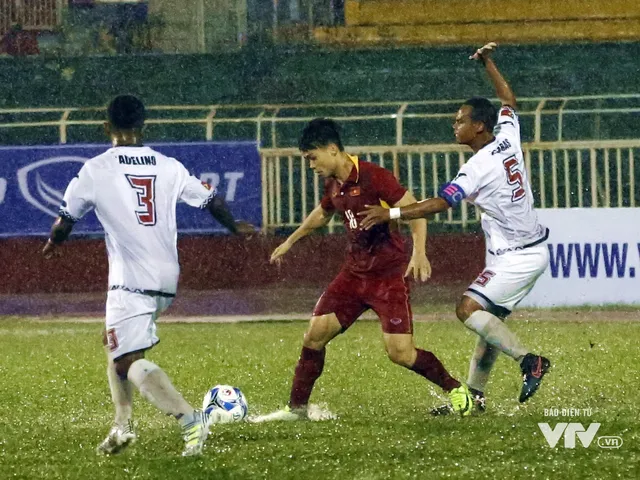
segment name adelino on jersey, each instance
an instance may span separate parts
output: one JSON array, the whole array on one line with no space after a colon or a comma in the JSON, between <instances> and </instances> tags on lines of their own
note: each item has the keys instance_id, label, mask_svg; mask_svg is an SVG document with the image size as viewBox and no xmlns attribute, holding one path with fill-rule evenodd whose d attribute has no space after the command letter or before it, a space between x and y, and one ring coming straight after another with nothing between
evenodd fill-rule
<instances>
[{"instance_id":1,"label":"name adelino on jersey","mask_svg":"<svg viewBox=\"0 0 640 480\"><path fill-rule=\"evenodd\" d=\"M156 157L152 155L150 156L136 156L118 155L119 164L132 165L156 165Z\"/></svg>"}]
</instances>

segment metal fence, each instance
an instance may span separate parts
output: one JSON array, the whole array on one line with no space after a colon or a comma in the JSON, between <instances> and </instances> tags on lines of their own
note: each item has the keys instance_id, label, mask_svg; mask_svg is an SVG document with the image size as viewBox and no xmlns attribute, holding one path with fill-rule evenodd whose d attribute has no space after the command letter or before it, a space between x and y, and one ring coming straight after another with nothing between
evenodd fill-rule
<instances>
[{"instance_id":1,"label":"metal fence","mask_svg":"<svg viewBox=\"0 0 640 480\"><path fill-rule=\"evenodd\" d=\"M452 140L452 123L455 112L463 99L436 101L358 103L246 105L157 105L148 107L148 139L153 140L223 140L254 139L262 146L268 148L294 147L304 123L319 116L329 116L341 123L345 131L345 138L351 145L413 145L446 143ZM640 94L520 98L519 103L523 140L531 142L637 138L637 117L640 113ZM89 108L52 108L0 109L0 141L4 143L25 144L33 143L33 135L48 142L68 143L103 140L101 126L106 115L103 107Z\"/></svg>"},{"instance_id":2,"label":"metal fence","mask_svg":"<svg viewBox=\"0 0 640 480\"><path fill-rule=\"evenodd\" d=\"M640 173L640 140L617 141L550 142L528 143L523 145L526 165L537 208L608 207L635 207L640 204L640 197L635 186L636 179ZM263 225L266 230L282 227L296 227L320 201L322 194L322 180L311 172L297 149L262 149L262 189ZM349 153L358 154L361 159L376 163L393 171L403 184L419 199L436 196L439 186L453 178L460 167L472 154L466 147L444 144L419 146L378 146L348 148ZM460 207L435 216L435 221L466 227L479 220L479 211L464 201ZM338 224L332 222L329 227L331 232Z\"/></svg>"}]
</instances>

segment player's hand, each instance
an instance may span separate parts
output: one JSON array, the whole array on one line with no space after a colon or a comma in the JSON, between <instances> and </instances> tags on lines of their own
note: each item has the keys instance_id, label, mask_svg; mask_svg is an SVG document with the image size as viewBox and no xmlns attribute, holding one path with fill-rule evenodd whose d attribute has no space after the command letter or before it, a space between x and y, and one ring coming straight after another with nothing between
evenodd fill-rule
<instances>
[{"instance_id":1,"label":"player's hand","mask_svg":"<svg viewBox=\"0 0 640 480\"><path fill-rule=\"evenodd\" d=\"M497 47L497 44L494 42L490 42L477 50L474 54L469 57L469 59L474 60L484 60L490 57Z\"/></svg>"},{"instance_id":2,"label":"player's hand","mask_svg":"<svg viewBox=\"0 0 640 480\"><path fill-rule=\"evenodd\" d=\"M413 272L413 276L414 280L418 281L425 282L430 278L431 274L431 266L429 261L425 254L422 254L414 252L412 256L409 264L404 276L407 277Z\"/></svg>"},{"instance_id":3,"label":"player's hand","mask_svg":"<svg viewBox=\"0 0 640 480\"><path fill-rule=\"evenodd\" d=\"M236 221L235 224L237 233L243 235L249 235L257 233L257 230L255 226L247 222L243 221Z\"/></svg>"},{"instance_id":4,"label":"player's hand","mask_svg":"<svg viewBox=\"0 0 640 480\"><path fill-rule=\"evenodd\" d=\"M381 206L371 205L365 205L366 209L358 213L358 216L365 217L360 222L361 227L365 230L369 230L374 226L380 224L385 223L390 221L390 210Z\"/></svg>"},{"instance_id":5,"label":"player's hand","mask_svg":"<svg viewBox=\"0 0 640 480\"><path fill-rule=\"evenodd\" d=\"M50 259L54 257L59 255L59 251L57 250L57 246L49 239L45 245L42 251L42 253L45 259Z\"/></svg>"},{"instance_id":6,"label":"player's hand","mask_svg":"<svg viewBox=\"0 0 640 480\"><path fill-rule=\"evenodd\" d=\"M288 239L274 250L270 258L270 263L273 264L280 265L282 261L281 257L288 252L292 245Z\"/></svg>"}]
</instances>

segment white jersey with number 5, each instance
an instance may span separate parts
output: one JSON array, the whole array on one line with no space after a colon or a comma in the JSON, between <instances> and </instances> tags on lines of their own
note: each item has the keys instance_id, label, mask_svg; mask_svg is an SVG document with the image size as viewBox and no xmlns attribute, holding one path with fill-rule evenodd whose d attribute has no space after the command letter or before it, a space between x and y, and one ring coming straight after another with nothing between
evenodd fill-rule
<instances>
[{"instance_id":1,"label":"white jersey with number 5","mask_svg":"<svg viewBox=\"0 0 640 480\"><path fill-rule=\"evenodd\" d=\"M526 246L546 238L547 229L539 224L533 205L533 199L521 147L519 120L515 110L507 105L500 108L499 120L495 130L495 139L477 152L461 168L452 182L462 188L466 200L482 210L481 220L486 239L486 245L488 250L497 254Z\"/></svg>"},{"instance_id":2,"label":"white jersey with number 5","mask_svg":"<svg viewBox=\"0 0 640 480\"><path fill-rule=\"evenodd\" d=\"M136 291L149 291L175 295L179 271L177 248L176 203L181 200L192 206L204 208L215 193L198 179L192 176L180 162L145 146L139 147L115 147L98 156L87 161L78 174L68 185L59 214L77 221L93 208L104 229L109 262L109 288Z\"/></svg>"}]
</instances>

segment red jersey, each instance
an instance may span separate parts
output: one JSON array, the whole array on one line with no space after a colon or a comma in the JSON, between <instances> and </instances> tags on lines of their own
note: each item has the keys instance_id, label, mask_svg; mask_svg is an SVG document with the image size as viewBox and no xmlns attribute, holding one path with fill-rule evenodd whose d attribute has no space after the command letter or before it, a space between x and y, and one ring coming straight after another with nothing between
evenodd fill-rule
<instances>
[{"instance_id":1,"label":"red jersey","mask_svg":"<svg viewBox=\"0 0 640 480\"><path fill-rule=\"evenodd\" d=\"M349 156L355 165L348 179L343 184L332 178L326 179L324 193L321 203L322 208L329 213L337 211L342 214L344 223L349 239L348 254L343 268L357 274L370 274L382 276L404 273L408 260L403 240L398 231L397 222L378 225L369 230L360 229L358 213L365 210L365 205L387 204L392 206L398 202L407 191L397 180L391 172L375 164L359 160L354 156Z\"/></svg>"}]
</instances>

